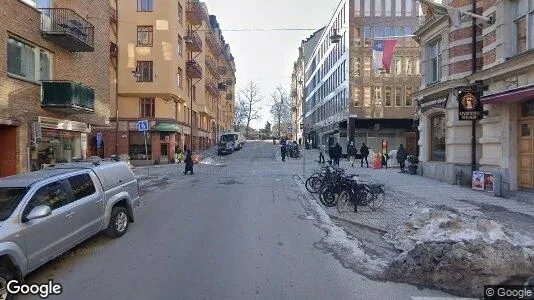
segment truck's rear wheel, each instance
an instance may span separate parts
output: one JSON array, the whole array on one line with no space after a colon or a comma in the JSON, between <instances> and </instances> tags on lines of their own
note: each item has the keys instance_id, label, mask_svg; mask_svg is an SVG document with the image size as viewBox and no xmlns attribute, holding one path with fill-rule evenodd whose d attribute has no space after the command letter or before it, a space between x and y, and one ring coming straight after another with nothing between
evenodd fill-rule
<instances>
[{"instance_id":1,"label":"truck's rear wheel","mask_svg":"<svg viewBox=\"0 0 534 300\"><path fill-rule=\"evenodd\" d=\"M12 299L12 295L9 294L7 290L7 285L10 281L14 279L14 276L12 272L7 268L2 266L1 268L0 266L0 300L8 300Z\"/></svg>"},{"instance_id":2,"label":"truck's rear wheel","mask_svg":"<svg viewBox=\"0 0 534 300\"><path fill-rule=\"evenodd\" d=\"M106 235L113 238L117 238L125 234L128 229L129 225L129 221L128 212L124 207L118 206L113 208L111 214L110 221L108 227L105 231Z\"/></svg>"}]
</instances>

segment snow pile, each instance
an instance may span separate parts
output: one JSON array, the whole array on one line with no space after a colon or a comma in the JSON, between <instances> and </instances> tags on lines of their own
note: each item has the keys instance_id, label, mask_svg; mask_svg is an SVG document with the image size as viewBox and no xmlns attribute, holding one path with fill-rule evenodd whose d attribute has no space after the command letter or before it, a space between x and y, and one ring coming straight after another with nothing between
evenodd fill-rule
<instances>
[{"instance_id":1,"label":"snow pile","mask_svg":"<svg viewBox=\"0 0 534 300\"><path fill-rule=\"evenodd\" d=\"M211 157L207 157L201 161L200 164L207 165L224 166L227 164L217 162Z\"/></svg>"}]
</instances>

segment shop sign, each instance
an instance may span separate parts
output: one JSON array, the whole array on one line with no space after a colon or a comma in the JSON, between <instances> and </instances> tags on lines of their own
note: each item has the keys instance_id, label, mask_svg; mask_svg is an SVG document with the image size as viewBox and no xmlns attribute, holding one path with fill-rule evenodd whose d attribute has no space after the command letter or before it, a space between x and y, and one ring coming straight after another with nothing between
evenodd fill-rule
<instances>
[{"instance_id":1,"label":"shop sign","mask_svg":"<svg viewBox=\"0 0 534 300\"><path fill-rule=\"evenodd\" d=\"M41 128L44 128L60 130L74 131L90 133L90 129L86 123L79 122L67 120L62 120L51 118L39 116L38 121L40 124Z\"/></svg>"},{"instance_id":2,"label":"shop sign","mask_svg":"<svg viewBox=\"0 0 534 300\"><path fill-rule=\"evenodd\" d=\"M439 108L440 109L445 109L447 104L448 97L443 97L443 98L424 100L420 102L420 107L421 113L425 113L427 111L431 109Z\"/></svg>"},{"instance_id":3,"label":"shop sign","mask_svg":"<svg viewBox=\"0 0 534 300\"><path fill-rule=\"evenodd\" d=\"M480 100L480 93L475 89L471 89L467 90L461 90L458 92L459 112L458 117L460 121L469 120L478 120L482 119L483 113L483 106Z\"/></svg>"}]
</instances>

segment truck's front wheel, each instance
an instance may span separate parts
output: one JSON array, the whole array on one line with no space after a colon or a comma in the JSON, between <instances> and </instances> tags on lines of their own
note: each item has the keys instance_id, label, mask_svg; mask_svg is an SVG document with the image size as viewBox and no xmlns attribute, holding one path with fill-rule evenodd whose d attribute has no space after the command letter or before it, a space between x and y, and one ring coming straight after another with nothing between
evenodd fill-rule
<instances>
[{"instance_id":1,"label":"truck's front wheel","mask_svg":"<svg viewBox=\"0 0 534 300\"><path fill-rule=\"evenodd\" d=\"M7 290L7 285L10 281L14 279L14 276L12 272L7 268L2 266L1 268L0 266L0 299L4 300L8 300L12 299L12 295L9 294Z\"/></svg>"},{"instance_id":2,"label":"truck's front wheel","mask_svg":"<svg viewBox=\"0 0 534 300\"><path fill-rule=\"evenodd\" d=\"M125 234L127 230L129 225L129 221L128 212L124 207L119 206L117 207L113 207L111 214L110 221L108 227L105 231L106 235L113 238L118 238Z\"/></svg>"}]
</instances>

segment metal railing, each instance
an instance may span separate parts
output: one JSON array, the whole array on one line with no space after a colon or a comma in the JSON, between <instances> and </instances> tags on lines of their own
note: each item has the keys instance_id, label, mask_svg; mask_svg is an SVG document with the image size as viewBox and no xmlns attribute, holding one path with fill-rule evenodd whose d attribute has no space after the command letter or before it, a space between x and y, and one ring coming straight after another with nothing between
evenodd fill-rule
<instances>
[{"instance_id":1,"label":"metal railing","mask_svg":"<svg viewBox=\"0 0 534 300\"><path fill-rule=\"evenodd\" d=\"M41 8L41 31L45 33L54 34L67 34L76 38L94 47L94 26L71 9L61 8Z\"/></svg>"},{"instance_id":2,"label":"metal railing","mask_svg":"<svg viewBox=\"0 0 534 300\"><path fill-rule=\"evenodd\" d=\"M188 30L185 38L186 44L192 45L196 45L197 48L202 49L202 45L203 45L202 41L200 37L196 32L192 30Z\"/></svg>"},{"instance_id":3,"label":"metal railing","mask_svg":"<svg viewBox=\"0 0 534 300\"><path fill-rule=\"evenodd\" d=\"M43 98L41 104L46 107L62 107L87 110L90 111L94 111L95 90L91 88L75 82L62 80L55 80L51 81L42 81L42 92Z\"/></svg>"},{"instance_id":4,"label":"metal railing","mask_svg":"<svg viewBox=\"0 0 534 300\"><path fill-rule=\"evenodd\" d=\"M186 63L186 72L191 75L193 76L202 77L202 68L198 62L194 60L188 60Z\"/></svg>"}]
</instances>

